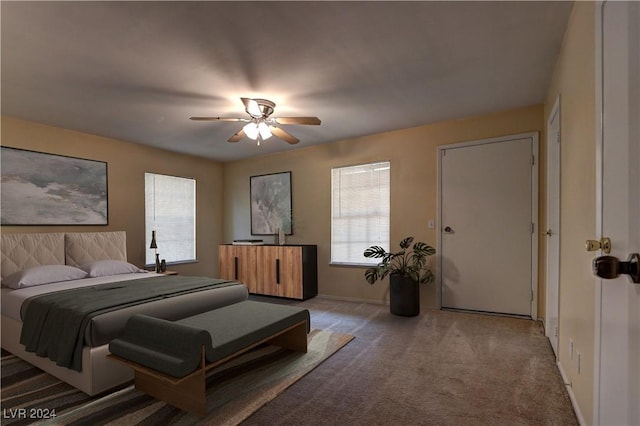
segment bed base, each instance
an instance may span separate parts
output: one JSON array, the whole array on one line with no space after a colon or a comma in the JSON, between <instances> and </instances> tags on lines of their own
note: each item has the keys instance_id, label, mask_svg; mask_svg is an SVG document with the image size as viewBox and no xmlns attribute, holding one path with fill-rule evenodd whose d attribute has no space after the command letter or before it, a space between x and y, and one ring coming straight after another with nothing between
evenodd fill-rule
<instances>
[{"instance_id":1,"label":"bed base","mask_svg":"<svg viewBox=\"0 0 640 426\"><path fill-rule=\"evenodd\" d=\"M37 356L33 353L26 352L23 345L19 343L22 322L0 314L1 328L1 344L2 348L35 366L91 396L101 393L134 379L134 375L130 368L108 361L106 356L109 354L108 345L104 345L92 348L84 347L82 354L83 371L79 372L59 366L47 358Z\"/></svg>"}]
</instances>

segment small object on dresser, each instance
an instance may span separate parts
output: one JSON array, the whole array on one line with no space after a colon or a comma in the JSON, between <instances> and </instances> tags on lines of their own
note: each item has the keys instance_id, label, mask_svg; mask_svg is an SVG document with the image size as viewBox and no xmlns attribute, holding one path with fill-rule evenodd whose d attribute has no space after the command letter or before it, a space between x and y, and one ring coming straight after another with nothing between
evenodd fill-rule
<instances>
[{"instance_id":1,"label":"small object on dresser","mask_svg":"<svg viewBox=\"0 0 640 426\"><path fill-rule=\"evenodd\" d=\"M157 273L161 272L161 263L159 258L159 254L157 253L154 255L156 256L155 267L155 272Z\"/></svg>"},{"instance_id":2,"label":"small object on dresser","mask_svg":"<svg viewBox=\"0 0 640 426\"><path fill-rule=\"evenodd\" d=\"M160 265L160 272L164 273L165 271L166 273L166 260L164 259L162 259Z\"/></svg>"},{"instance_id":3,"label":"small object on dresser","mask_svg":"<svg viewBox=\"0 0 640 426\"><path fill-rule=\"evenodd\" d=\"M235 240L233 241L233 245L263 245L264 241L260 239L238 239L240 240Z\"/></svg>"}]
</instances>

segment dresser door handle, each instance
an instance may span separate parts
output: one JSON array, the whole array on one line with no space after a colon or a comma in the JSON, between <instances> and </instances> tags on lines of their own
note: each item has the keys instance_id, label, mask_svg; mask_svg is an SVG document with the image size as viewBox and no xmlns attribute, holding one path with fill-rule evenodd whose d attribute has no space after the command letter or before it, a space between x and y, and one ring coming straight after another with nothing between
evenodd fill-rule
<instances>
[{"instance_id":1,"label":"dresser door handle","mask_svg":"<svg viewBox=\"0 0 640 426\"><path fill-rule=\"evenodd\" d=\"M280 260L278 259L276 259L276 283L279 284L280 284Z\"/></svg>"},{"instance_id":2,"label":"dresser door handle","mask_svg":"<svg viewBox=\"0 0 640 426\"><path fill-rule=\"evenodd\" d=\"M234 257L234 268L235 280L238 280L238 256Z\"/></svg>"}]
</instances>

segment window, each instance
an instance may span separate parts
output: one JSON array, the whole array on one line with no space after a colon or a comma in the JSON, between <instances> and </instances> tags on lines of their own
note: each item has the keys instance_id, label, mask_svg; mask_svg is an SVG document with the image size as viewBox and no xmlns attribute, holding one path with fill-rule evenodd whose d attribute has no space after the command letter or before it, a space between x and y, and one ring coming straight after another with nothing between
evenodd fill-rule
<instances>
[{"instance_id":1,"label":"window","mask_svg":"<svg viewBox=\"0 0 640 426\"><path fill-rule=\"evenodd\" d=\"M146 255L145 261L147 265L155 264L155 250L149 248L151 243L152 231L156 231L157 250L160 255L160 259L165 259L167 263L174 263L196 261L195 238L195 180L191 179L150 173L145 173L145 215Z\"/></svg>"},{"instance_id":2,"label":"window","mask_svg":"<svg viewBox=\"0 0 640 426\"><path fill-rule=\"evenodd\" d=\"M331 243L331 264L340 264L370 265L379 263L377 259L368 259L363 256L364 250L372 245L378 245L389 250L390 194L390 161L332 169L332 220Z\"/></svg>"}]
</instances>

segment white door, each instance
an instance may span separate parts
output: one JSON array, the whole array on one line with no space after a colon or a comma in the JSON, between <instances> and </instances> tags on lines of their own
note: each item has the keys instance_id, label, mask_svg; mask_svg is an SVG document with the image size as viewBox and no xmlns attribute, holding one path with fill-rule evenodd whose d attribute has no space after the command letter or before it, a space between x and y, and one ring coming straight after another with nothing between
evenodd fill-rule
<instances>
[{"instance_id":1,"label":"white door","mask_svg":"<svg viewBox=\"0 0 640 426\"><path fill-rule=\"evenodd\" d=\"M439 245L440 251L441 307L446 308L518 315L530 317L532 313L533 252L532 247L534 217L534 168L533 153L537 151L537 135L530 134L461 144L443 146L439 148L440 192L440 225Z\"/></svg>"},{"instance_id":2,"label":"white door","mask_svg":"<svg viewBox=\"0 0 640 426\"><path fill-rule=\"evenodd\" d=\"M546 238L546 285L545 334L549 339L554 352L557 356L558 350L559 280L560 256L560 134L560 97L558 97L548 118L547 133L547 228L544 234Z\"/></svg>"},{"instance_id":3,"label":"white door","mask_svg":"<svg viewBox=\"0 0 640 426\"><path fill-rule=\"evenodd\" d=\"M597 205L599 216L597 220L597 237L609 237L612 242L610 255L625 261L631 253L640 253L640 2L607 2L598 6L598 61L596 65L598 80L598 112L602 112L601 133L598 149L602 163L598 162L597 174L601 179L598 190ZM640 425L640 285L632 283L625 274L615 279L596 280L596 304L595 392L594 415L595 423L602 425Z\"/></svg>"}]
</instances>

